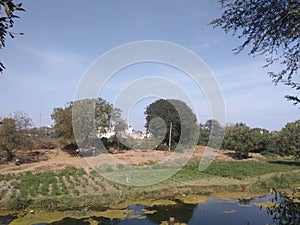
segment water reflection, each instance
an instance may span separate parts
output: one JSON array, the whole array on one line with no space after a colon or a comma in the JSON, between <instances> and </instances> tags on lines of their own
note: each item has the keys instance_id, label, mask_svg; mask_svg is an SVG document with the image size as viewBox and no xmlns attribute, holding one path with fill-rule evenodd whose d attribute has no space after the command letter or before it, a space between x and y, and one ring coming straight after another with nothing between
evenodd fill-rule
<instances>
[{"instance_id":1,"label":"water reflection","mask_svg":"<svg viewBox=\"0 0 300 225\"><path fill-rule=\"evenodd\" d=\"M210 199L203 203L197 204L181 204L166 206L160 206L148 207L141 205L132 205L127 208L131 210L126 219L111 219L100 217L92 217L83 219L65 218L63 220L48 224L47 225L87 225L91 224L112 225L161 225L159 224L171 225L178 223L192 225L205 225L209 224L220 225L228 224L233 225L252 225L271 224L272 222L271 216L267 214L265 210L260 210L260 207L256 206L255 203L262 202L266 202L271 200L271 195L263 198L251 199L246 200L236 199L232 201L225 201L215 198ZM41 223L37 225L46 225L45 223Z\"/></svg>"},{"instance_id":2,"label":"water reflection","mask_svg":"<svg viewBox=\"0 0 300 225\"><path fill-rule=\"evenodd\" d=\"M18 217L14 216L0 216L0 225L7 225L12 221Z\"/></svg>"}]
</instances>

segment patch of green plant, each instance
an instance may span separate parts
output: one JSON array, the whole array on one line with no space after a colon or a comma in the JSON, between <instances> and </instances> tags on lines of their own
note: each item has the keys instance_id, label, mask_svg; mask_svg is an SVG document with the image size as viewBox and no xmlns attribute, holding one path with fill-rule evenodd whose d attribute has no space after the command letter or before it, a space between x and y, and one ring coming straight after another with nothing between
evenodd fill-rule
<instances>
[{"instance_id":1,"label":"patch of green plant","mask_svg":"<svg viewBox=\"0 0 300 225\"><path fill-rule=\"evenodd\" d=\"M32 202L33 201L25 197L15 196L17 197L13 197L9 200L8 205L9 209L19 210L23 210L27 208Z\"/></svg>"},{"instance_id":2,"label":"patch of green plant","mask_svg":"<svg viewBox=\"0 0 300 225\"><path fill-rule=\"evenodd\" d=\"M4 188L6 189L2 189L0 192L0 200L5 196L8 191L8 189Z\"/></svg>"},{"instance_id":3,"label":"patch of green plant","mask_svg":"<svg viewBox=\"0 0 300 225\"><path fill-rule=\"evenodd\" d=\"M14 174L0 174L0 181L7 181L15 179L16 175Z\"/></svg>"},{"instance_id":4,"label":"patch of green plant","mask_svg":"<svg viewBox=\"0 0 300 225\"><path fill-rule=\"evenodd\" d=\"M285 172L293 170L298 169L299 167L292 165L276 164L258 161L224 161L220 162L214 161L204 172L204 173L212 175L220 176L225 177L229 177L237 179L244 179L246 178L259 176L265 174L277 172Z\"/></svg>"},{"instance_id":5,"label":"patch of green plant","mask_svg":"<svg viewBox=\"0 0 300 225\"><path fill-rule=\"evenodd\" d=\"M269 179L259 182L256 184L257 188L259 188L267 190L274 189L289 188L294 184L298 183L299 185L300 179L300 174L298 173L288 173L290 174L285 174L277 175L273 176Z\"/></svg>"}]
</instances>

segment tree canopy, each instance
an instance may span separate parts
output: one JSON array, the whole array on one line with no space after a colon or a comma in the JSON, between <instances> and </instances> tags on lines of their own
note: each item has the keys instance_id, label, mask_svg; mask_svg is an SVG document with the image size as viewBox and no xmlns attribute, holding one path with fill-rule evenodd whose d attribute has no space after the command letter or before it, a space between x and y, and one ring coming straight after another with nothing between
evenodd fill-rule
<instances>
[{"instance_id":1,"label":"tree canopy","mask_svg":"<svg viewBox=\"0 0 300 225\"><path fill-rule=\"evenodd\" d=\"M91 145L91 141L100 135L105 133L112 129L116 132L121 132L120 129L126 127L119 124L124 121L121 118L121 111L118 109L113 107L113 105L100 98L95 99L86 99L68 103L64 108L59 107L54 109L51 117L54 121L54 132L52 136L62 138L66 142L75 142L75 137L78 145L82 146Z\"/></svg>"},{"instance_id":2,"label":"tree canopy","mask_svg":"<svg viewBox=\"0 0 300 225\"><path fill-rule=\"evenodd\" d=\"M266 67L278 60L282 65L282 70L275 73L270 71L270 75L275 83L282 82L300 92L299 74L300 60L300 4L299 0L224 0L219 0L223 11L221 17L212 21L211 24L216 27L220 27L226 32L231 32L244 40L242 45L235 48L233 52L238 53L248 47L250 48L249 55L255 55L257 54L266 56ZM294 104L300 103L300 97L287 95L286 99L294 101Z\"/></svg>"},{"instance_id":3,"label":"tree canopy","mask_svg":"<svg viewBox=\"0 0 300 225\"><path fill-rule=\"evenodd\" d=\"M2 120L2 121L0 129L0 148L5 151L6 151L7 155L7 161L11 161L13 157L13 155L12 151L17 148L18 148L19 144L20 144L21 138L17 131L17 125L15 120L10 118L6 118Z\"/></svg>"},{"instance_id":4,"label":"tree canopy","mask_svg":"<svg viewBox=\"0 0 300 225\"><path fill-rule=\"evenodd\" d=\"M279 149L278 153L282 154L283 155L292 155L296 158L300 158L300 120L296 120L298 121L287 123L285 126L280 132L278 138L277 146Z\"/></svg>"},{"instance_id":5,"label":"tree canopy","mask_svg":"<svg viewBox=\"0 0 300 225\"><path fill-rule=\"evenodd\" d=\"M246 124L242 123L237 123L231 126L227 126L225 129L225 135L223 144L223 148L227 149L234 150L237 157L243 158L247 158L248 154L251 150L252 146L251 134L251 129Z\"/></svg>"},{"instance_id":6,"label":"tree canopy","mask_svg":"<svg viewBox=\"0 0 300 225\"><path fill-rule=\"evenodd\" d=\"M16 34L18 35L22 35L23 33L15 33L11 31L11 27L12 29L14 25L14 19L19 18L20 17L15 14L15 11L25 11L22 7L22 3L17 4L13 2L15 1L9 0L0 0L0 49L4 48L5 46L6 36L8 35L12 38L14 38ZM4 64L0 61L0 73L1 71L2 73L5 68Z\"/></svg>"},{"instance_id":7,"label":"tree canopy","mask_svg":"<svg viewBox=\"0 0 300 225\"><path fill-rule=\"evenodd\" d=\"M31 124L31 120L26 113L20 112L22 111L17 111L12 114L8 117L5 118L0 121L0 156L5 158L6 156L6 161L10 161L13 159L15 150L27 150L32 149L33 143L29 136L27 135Z\"/></svg>"},{"instance_id":8,"label":"tree canopy","mask_svg":"<svg viewBox=\"0 0 300 225\"><path fill-rule=\"evenodd\" d=\"M197 119L195 115L189 106L181 100L171 99L163 100L165 99L160 99L147 106L145 113L146 117L146 122L145 126L147 130L155 137L162 138L162 144L169 145L170 140L173 148L179 143L186 147L194 145L198 138L199 128L197 124ZM169 134L171 129L171 135ZM197 138L194 138L196 134Z\"/></svg>"}]
</instances>

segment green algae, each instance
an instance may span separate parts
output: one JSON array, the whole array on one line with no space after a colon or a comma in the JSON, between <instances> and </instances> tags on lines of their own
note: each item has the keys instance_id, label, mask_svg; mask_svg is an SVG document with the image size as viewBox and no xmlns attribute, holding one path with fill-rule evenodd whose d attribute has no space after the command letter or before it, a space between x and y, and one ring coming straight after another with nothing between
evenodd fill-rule
<instances>
[{"instance_id":1,"label":"green algae","mask_svg":"<svg viewBox=\"0 0 300 225\"><path fill-rule=\"evenodd\" d=\"M67 217L68 217L76 219L83 219L92 220L89 218L94 216L99 217L103 217L111 219L120 219L127 218L131 211L132 210L118 210L108 209L110 210L100 211L90 211L84 214L85 215L81 215L76 211L68 211L64 212L58 211L37 211L33 213L28 212L11 222L10 225L31 225L31 224L44 222L45 223L51 223L62 220L63 219ZM95 221L89 221L91 224L95 224Z\"/></svg>"},{"instance_id":2,"label":"green algae","mask_svg":"<svg viewBox=\"0 0 300 225\"><path fill-rule=\"evenodd\" d=\"M196 204L201 203L207 201L210 197L211 199L211 196L199 195L195 195L191 194L189 195L185 195L177 196L176 199L186 204Z\"/></svg>"}]
</instances>

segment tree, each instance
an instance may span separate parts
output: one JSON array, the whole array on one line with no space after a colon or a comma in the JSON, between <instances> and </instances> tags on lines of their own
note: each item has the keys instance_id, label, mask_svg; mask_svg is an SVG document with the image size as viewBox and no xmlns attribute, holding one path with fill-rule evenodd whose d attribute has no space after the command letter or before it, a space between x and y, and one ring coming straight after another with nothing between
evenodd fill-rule
<instances>
[{"instance_id":1,"label":"tree","mask_svg":"<svg viewBox=\"0 0 300 225\"><path fill-rule=\"evenodd\" d=\"M280 150L281 154L288 155L292 155L296 158L300 158L300 120L296 120L298 121L287 123L285 126L280 132L279 137L280 142L278 143L279 145Z\"/></svg>"},{"instance_id":2,"label":"tree","mask_svg":"<svg viewBox=\"0 0 300 225\"><path fill-rule=\"evenodd\" d=\"M214 138L218 138L221 134L223 137L223 127L220 125L219 121L212 119L210 119L206 121L205 124L200 124L200 133L199 137L198 144L207 146L206 145L208 144L209 140L213 140L212 141L210 144L211 146L209 147L214 147L218 148L218 146L214 146Z\"/></svg>"},{"instance_id":3,"label":"tree","mask_svg":"<svg viewBox=\"0 0 300 225\"><path fill-rule=\"evenodd\" d=\"M32 120L28 115L28 114L21 111L16 111L9 115L11 116L9 117L13 118L16 122L17 130L22 132L28 130L33 124Z\"/></svg>"},{"instance_id":4,"label":"tree","mask_svg":"<svg viewBox=\"0 0 300 225\"><path fill-rule=\"evenodd\" d=\"M9 30L14 27L14 19L19 18L16 14L15 16L15 11L25 11L22 7L22 3L16 4L11 0L0 0L0 49L4 48L7 34L13 39L16 34L21 35L24 33L15 33ZM5 68L4 64L0 61L0 73L1 71L2 73Z\"/></svg>"},{"instance_id":5,"label":"tree","mask_svg":"<svg viewBox=\"0 0 300 225\"><path fill-rule=\"evenodd\" d=\"M199 128L199 136L198 143L196 144L200 145L207 146L209 139L210 133L205 124L200 123Z\"/></svg>"},{"instance_id":6,"label":"tree","mask_svg":"<svg viewBox=\"0 0 300 225\"><path fill-rule=\"evenodd\" d=\"M121 123L121 111L113 107L113 105L100 98L95 99L86 99L68 103L64 108L55 108L52 113L51 117L54 121L54 132L52 136L62 138L66 142L75 142L75 136L77 144L83 147L90 147L95 145L94 140L111 129L113 128L117 129L116 132L121 132L121 125L118 123Z\"/></svg>"},{"instance_id":7,"label":"tree","mask_svg":"<svg viewBox=\"0 0 300 225\"><path fill-rule=\"evenodd\" d=\"M277 73L269 73L275 83L281 82L300 92L300 86L298 73L300 65L300 5L299 0L224 0L219 0L223 11L221 17L212 21L211 24L216 27L220 27L226 32L233 32L233 34L245 39L242 45L234 49L235 54L242 52L246 47L250 47L249 55L255 55L257 54L266 56L266 66L268 66L276 61L282 63L283 69ZM294 104L300 103L300 97L286 95L286 99L294 101Z\"/></svg>"},{"instance_id":8,"label":"tree","mask_svg":"<svg viewBox=\"0 0 300 225\"><path fill-rule=\"evenodd\" d=\"M6 118L2 120L0 130L0 149L4 150L6 152L7 160L7 161L11 161L13 157L13 150L17 149L20 146L21 138L17 130L16 120L10 118Z\"/></svg>"},{"instance_id":9,"label":"tree","mask_svg":"<svg viewBox=\"0 0 300 225\"><path fill-rule=\"evenodd\" d=\"M225 135L223 143L223 148L228 149L236 151L235 152L236 157L241 158L248 158L248 155L252 147L251 129L246 124L242 123L236 123L236 124L229 126L225 128Z\"/></svg>"},{"instance_id":10,"label":"tree","mask_svg":"<svg viewBox=\"0 0 300 225\"><path fill-rule=\"evenodd\" d=\"M54 108L53 112L51 115L52 120L54 120L54 131L52 135L54 137L58 137L63 138L64 141L69 142L75 142L74 133L73 135L72 118L72 107L73 103L71 102L70 102L63 108Z\"/></svg>"},{"instance_id":11,"label":"tree","mask_svg":"<svg viewBox=\"0 0 300 225\"><path fill-rule=\"evenodd\" d=\"M125 138L124 132L128 127L128 126L126 122L121 116L121 110L116 108L112 116L113 125L112 123L112 125L114 133L113 141L113 145L115 143L117 143L117 148L118 150L126 148L126 146L130 146L126 141L126 136ZM119 143L121 142L122 144Z\"/></svg>"},{"instance_id":12,"label":"tree","mask_svg":"<svg viewBox=\"0 0 300 225\"><path fill-rule=\"evenodd\" d=\"M193 146L198 139L199 128L197 124L197 118L193 112L187 104L179 100L171 99L163 100L165 99L160 99L147 106L145 113L146 117L146 122L145 126L148 132L149 132L156 138L162 138L162 144L169 145L170 141L172 146L174 146L180 143L184 146L181 147L188 147ZM169 134L171 129L171 135ZM195 134L197 135L195 139Z\"/></svg>"},{"instance_id":13,"label":"tree","mask_svg":"<svg viewBox=\"0 0 300 225\"><path fill-rule=\"evenodd\" d=\"M270 143L271 137L270 133L268 130L259 128L254 128L249 132L251 133L252 147L250 150L252 152L257 152L259 153L267 150Z\"/></svg>"}]
</instances>

